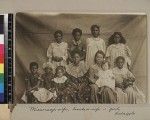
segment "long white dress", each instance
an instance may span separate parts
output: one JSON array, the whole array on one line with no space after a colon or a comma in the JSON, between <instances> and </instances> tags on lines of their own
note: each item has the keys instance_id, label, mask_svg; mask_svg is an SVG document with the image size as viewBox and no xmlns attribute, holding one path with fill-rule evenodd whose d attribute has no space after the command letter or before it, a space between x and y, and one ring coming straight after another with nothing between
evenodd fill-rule
<instances>
[{"instance_id":1,"label":"long white dress","mask_svg":"<svg viewBox=\"0 0 150 120\"><path fill-rule=\"evenodd\" d=\"M62 66L66 66L66 61L68 57L68 44L65 42L58 43L54 42L56 43L51 43L48 48L47 52L47 56L49 59L49 63L50 61L53 65L55 70L56 67L61 65ZM64 59L60 62L57 62L52 60L52 57L61 57Z\"/></svg>"},{"instance_id":2,"label":"long white dress","mask_svg":"<svg viewBox=\"0 0 150 120\"><path fill-rule=\"evenodd\" d=\"M125 58L125 62L124 67L128 68L127 67L127 63L130 67L131 61L130 56L131 58L131 52L128 46L124 44L120 43L116 44L113 44L108 47L106 51L106 57L109 57L110 59L110 64L112 69L114 66L115 59L119 56L123 56Z\"/></svg>"},{"instance_id":3,"label":"long white dress","mask_svg":"<svg viewBox=\"0 0 150 120\"><path fill-rule=\"evenodd\" d=\"M88 69L91 65L96 64L94 62L94 58L97 51L100 50L101 50L105 53L106 50L106 46L104 40L99 37L96 38L92 37L90 39L89 37L86 41L86 66Z\"/></svg>"}]
</instances>

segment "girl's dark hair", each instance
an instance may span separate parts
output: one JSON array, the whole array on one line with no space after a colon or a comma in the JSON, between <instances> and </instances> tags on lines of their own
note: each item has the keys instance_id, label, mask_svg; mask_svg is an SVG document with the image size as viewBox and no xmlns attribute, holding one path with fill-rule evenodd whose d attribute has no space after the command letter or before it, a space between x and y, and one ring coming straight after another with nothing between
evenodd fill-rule
<instances>
[{"instance_id":1,"label":"girl's dark hair","mask_svg":"<svg viewBox=\"0 0 150 120\"><path fill-rule=\"evenodd\" d=\"M58 31L55 31L54 36L55 38L58 33L62 35L60 36L63 36L63 32L61 30L56 30Z\"/></svg>"},{"instance_id":2,"label":"girl's dark hair","mask_svg":"<svg viewBox=\"0 0 150 120\"><path fill-rule=\"evenodd\" d=\"M82 55L81 50L77 49L73 49L75 50L71 51L71 57L73 58L75 54L78 54L81 58Z\"/></svg>"},{"instance_id":3,"label":"girl's dark hair","mask_svg":"<svg viewBox=\"0 0 150 120\"><path fill-rule=\"evenodd\" d=\"M34 66L36 66L38 69L38 63L34 62L31 62L29 66L30 68L30 69Z\"/></svg>"},{"instance_id":4,"label":"girl's dark hair","mask_svg":"<svg viewBox=\"0 0 150 120\"><path fill-rule=\"evenodd\" d=\"M125 58L122 56L118 56L115 60L115 64L117 64L120 58L121 59L125 62Z\"/></svg>"},{"instance_id":5,"label":"girl's dark hair","mask_svg":"<svg viewBox=\"0 0 150 120\"><path fill-rule=\"evenodd\" d=\"M74 28L76 29L73 29L72 33L73 37L75 33L78 32L79 32L81 36L82 34L82 30L78 28Z\"/></svg>"},{"instance_id":6,"label":"girl's dark hair","mask_svg":"<svg viewBox=\"0 0 150 120\"><path fill-rule=\"evenodd\" d=\"M95 27L99 29L101 28L97 25L92 25L91 28L91 30L95 28Z\"/></svg>"},{"instance_id":7,"label":"girl's dark hair","mask_svg":"<svg viewBox=\"0 0 150 120\"><path fill-rule=\"evenodd\" d=\"M64 72L65 74L66 70L64 66L58 66L56 69L55 75L57 75L58 70L62 70L63 74Z\"/></svg>"},{"instance_id":8,"label":"girl's dark hair","mask_svg":"<svg viewBox=\"0 0 150 120\"><path fill-rule=\"evenodd\" d=\"M126 44L126 41L121 32L114 32L113 35L112 34L108 40L108 46L115 43L114 39L116 35L119 35L121 38L119 42L120 43Z\"/></svg>"},{"instance_id":9,"label":"girl's dark hair","mask_svg":"<svg viewBox=\"0 0 150 120\"><path fill-rule=\"evenodd\" d=\"M95 64L96 62L96 57L99 53L100 54L103 56L104 59L105 55L104 52L102 50L98 50L95 55L94 60Z\"/></svg>"}]
</instances>

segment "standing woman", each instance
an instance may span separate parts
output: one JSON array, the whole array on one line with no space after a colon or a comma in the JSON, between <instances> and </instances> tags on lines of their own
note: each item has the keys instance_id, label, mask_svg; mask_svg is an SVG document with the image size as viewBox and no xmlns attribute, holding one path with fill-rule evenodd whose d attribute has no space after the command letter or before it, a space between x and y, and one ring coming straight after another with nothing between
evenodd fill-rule
<instances>
[{"instance_id":1,"label":"standing woman","mask_svg":"<svg viewBox=\"0 0 150 120\"><path fill-rule=\"evenodd\" d=\"M50 61L53 65L55 70L58 66L66 66L66 61L68 57L68 45L67 43L62 41L63 35L62 31L61 30L57 30L54 34L55 42L51 43L48 48L47 52L47 56L49 59L49 63Z\"/></svg>"},{"instance_id":2,"label":"standing woman","mask_svg":"<svg viewBox=\"0 0 150 120\"><path fill-rule=\"evenodd\" d=\"M88 38L87 37L86 44L86 65L88 69L90 66L91 65L95 64L94 63L94 57L97 51L100 50L104 52L105 54L106 46L104 40L100 38L100 27L97 25L92 25L91 27L91 31L92 37Z\"/></svg>"},{"instance_id":3,"label":"standing woman","mask_svg":"<svg viewBox=\"0 0 150 120\"><path fill-rule=\"evenodd\" d=\"M125 67L130 69L131 61L131 52L129 48L126 44L126 41L124 37L123 37L121 32L114 32L114 34L109 38L107 51L106 52L106 56L110 63L112 69L113 68L114 68L115 59L119 56L123 56L125 58L125 62L124 67Z\"/></svg>"}]
</instances>

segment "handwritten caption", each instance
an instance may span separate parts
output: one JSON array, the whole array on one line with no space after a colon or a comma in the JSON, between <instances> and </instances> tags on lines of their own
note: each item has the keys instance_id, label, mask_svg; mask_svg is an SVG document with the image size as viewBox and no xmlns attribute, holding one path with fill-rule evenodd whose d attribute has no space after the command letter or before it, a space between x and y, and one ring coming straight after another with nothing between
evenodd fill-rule
<instances>
[{"instance_id":1,"label":"handwritten caption","mask_svg":"<svg viewBox=\"0 0 150 120\"><path fill-rule=\"evenodd\" d=\"M52 115L52 113L56 113L60 112L58 113L74 112L96 112L94 113L102 112L106 112L119 116L134 116L136 114L134 110L129 109L128 111L123 109L124 108L118 107L78 107L80 106L76 107L78 106L68 107L65 106L61 107L47 107L49 108L43 107L39 107L39 106L37 107L30 107L30 111L35 112L50 112Z\"/></svg>"}]
</instances>

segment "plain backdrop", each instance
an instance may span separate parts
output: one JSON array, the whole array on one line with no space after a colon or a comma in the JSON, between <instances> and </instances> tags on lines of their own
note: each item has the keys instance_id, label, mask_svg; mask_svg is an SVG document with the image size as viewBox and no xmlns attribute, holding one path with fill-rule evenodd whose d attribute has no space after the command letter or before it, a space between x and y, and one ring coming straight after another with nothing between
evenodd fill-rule
<instances>
[{"instance_id":1,"label":"plain backdrop","mask_svg":"<svg viewBox=\"0 0 150 120\"><path fill-rule=\"evenodd\" d=\"M93 12L102 13L100 12L107 13L145 13L149 16L147 17L148 23L148 42L147 46L150 45L149 39L150 37L149 31L150 27L150 0L0 0L0 11L1 13L5 13L9 12L14 13L22 11L45 11L68 12L86 12L90 13ZM6 105L1 105L0 110L1 108L0 115L0 119L3 120L9 120L9 112ZM150 86L150 79L148 78L148 86ZM144 111L142 115L142 117L146 116ZM150 54L148 51L148 58L150 58ZM137 117L136 120L141 119L140 117ZM150 64L148 64L148 68L150 68ZM149 101L150 99L150 92L149 92ZM139 114L143 112L141 111L139 111ZM149 89L148 91L150 91L150 88L150 87L147 88ZM148 117L147 117L147 120L150 118Z\"/></svg>"}]
</instances>

